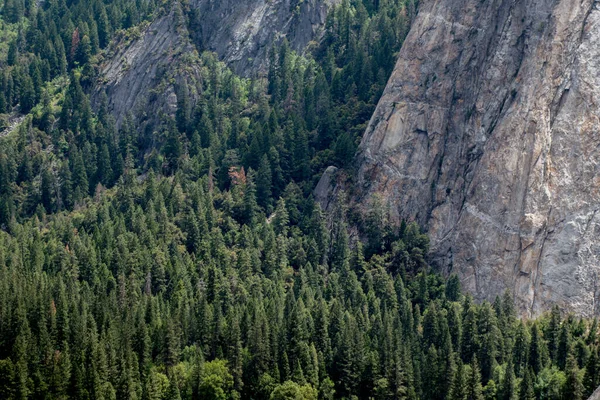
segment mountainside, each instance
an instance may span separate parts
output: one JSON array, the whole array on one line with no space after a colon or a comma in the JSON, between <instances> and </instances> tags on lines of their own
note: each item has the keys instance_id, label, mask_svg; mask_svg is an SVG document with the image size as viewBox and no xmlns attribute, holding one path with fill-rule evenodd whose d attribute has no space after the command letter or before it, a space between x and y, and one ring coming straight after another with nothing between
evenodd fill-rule
<instances>
[{"instance_id":1,"label":"mountainside","mask_svg":"<svg viewBox=\"0 0 600 400\"><path fill-rule=\"evenodd\" d=\"M341 0L199 0L192 0L191 5L193 16L194 37L201 49L216 52L237 73L244 76L252 75L261 69L264 73L269 52L273 45L285 37L289 42L292 49L301 53L309 42L322 34L328 10Z\"/></svg>"},{"instance_id":2,"label":"mountainside","mask_svg":"<svg viewBox=\"0 0 600 400\"><path fill-rule=\"evenodd\" d=\"M591 275L561 278L537 273L533 304L523 304L529 275L510 286L510 275L491 276L490 247L478 233L502 246L522 246L520 258L563 251L567 270L573 253L567 240L594 199L584 180L593 174L593 99L595 88L594 11L565 4L488 4L459 0L424 3L415 28L406 40L417 13L417 0L341 0L324 15L322 10L335 2L320 0L263 1L125 0L0 0L0 399L179 400L332 400L336 399L477 400L535 399L584 400L600 386L600 336L598 319L570 313L591 314ZM511 290L520 281L519 306L537 313L552 300L558 303L537 318L520 318ZM568 303L559 282L570 286L585 301ZM502 204L523 218L484 214L501 208ZM458 271L482 302L463 291L460 277ZM360 171L355 155L366 126L370 126L360 151ZM400 62L378 108L397 58ZM470 242L479 245L473 259L468 258ZM385 200L395 206L391 221L386 212ZM432 268L430 253L447 271ZM433 242L414 219L429 226ZM469 267L476 268L477 280L469 281ZM360 190L349 190L356 180L359 171ZM587 235L596 227L591 217Z\"/></svg>"},{"instance_id":3,"label":"mountainside","mask_svg":"<svg viewBox=\"0 0 600 400\"><path fill-rule=\"evenodd\" d=\"M465 286L480 299L492 299L508 287L515 293L521 312L537 315L555 303L583 315L597 314L600 218L598 214L600 121L597 100L600 96L599 67L600 14L595 1L543 0L506 1L457 0L444 2L425 0L399 55L398 62L359 147L358 200L363 201L378 193L389 202L393 218L413 218L429 229L434 263L450 271L459 273Z\"/></svg>"},{"instance_id":4,"label":"mountainside","mask_svg":"<svg viewBox=\"0 0 600 400\"><path fill-rule=\"evenodd\" d=\"M92 104L98 108L106 95L108 109L115 118L118 127L129 113L138 120L156 124L161 114L174 116L177 106L176 85L181 85L185 79L189 87L195 87L194 82L198 77L198 55L189 37L186 20L178 3L174 3L173 9L140 29L135 33L124 33L116 39L104 56L104 61L100 66L100 75L92 96Z\"/></svg>"},{"instance_id":5,"label":"mountainside","mask_svg":"<svg viewBox=\"0 0 600 400\"><path fill-rule=\"evenodd\" d=\"M295 6L291 0L234 2L226 1L194 0L184 10L178 2L174 2L169 12L164 12L150 23L137 28L132 32L124 32L115 39L104 56L92 98L92 104L98 109L106 94L108 109L114 116L119 127L127 115L131 114L144 131L145 126L153 127L165 116L174 116L177 108L177 89L185 83L193 109L200 89L198 52L212 51L240 76L253 76L266 72L269 51L284 39L288 40L291 49L301 53L312 39L319 39L322 34L328 10L339 1L335 0L314 0L298 2Z\"/></svg>"}]
</instances>

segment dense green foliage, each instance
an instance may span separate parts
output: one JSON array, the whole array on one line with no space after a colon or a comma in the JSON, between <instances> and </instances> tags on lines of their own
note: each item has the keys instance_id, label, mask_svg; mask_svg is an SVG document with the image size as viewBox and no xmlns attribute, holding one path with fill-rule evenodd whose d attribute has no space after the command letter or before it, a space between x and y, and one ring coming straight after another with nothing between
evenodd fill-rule
<instances>
[{"instance_id":1,"label":"dense green foliage","mask_svg":"<svg viewBox=\"0 0 600 400\"><path fill-rule=\"evenodd\" d=\"M0 388L7 398L238 398L328 398L515 399L519 398L578 399L598 385L598 350L596 325L569 317L563 320L557 310L533 323L518 322L509 294L495 303L477 305L462 295L455 275L446 283L438 275L427 275L421 258L429 243L413 224L396 231L391 247L365 261L361 245L351 250L343 221L327 229L318 207L302 198L300 188L290 183L270 222L263 213L246 214L254 202L248 200L252 182L235 184L229 191L211 190L211 181L182 173L170 178L148 175L142 183L126 171L123 185L112 191L100 193L84 210L31 219L0 236Z\"/></svg>"},{"instance_id":2,"label":"dense green foliage","mask_svg":"<svg viewBox=\"0 0 600 400\"><path fill-rule=\"evenodd\" d=\"M314 187L315 178L329 165L345 166L352 158L358 141L381 93L393 66L394 52L398 50L407 31L415 6L411 0L397 0L388 2L346 1L330 13L323 43L314 49L314 57L298 57L284 41L272 47L269 77L250 80L237 77L210 54L204 53L200 56L199 98L191 101L185 80L177 89L178 110L174 120L166 120L152 131L137 132L135 118L128 118L118 130L104 103L99 106L96 114L92 111L88 94L97 76L97 55L120 29L130 29L129 36L136 37L139 22L165 11L150 1L69 1L44 1L41 8L18 6L20 18L9 17L10 4L2 7L4 20L18 23L3 24L7 31L17 31L0 74L0 119L7 126L18 113L30 115L20 132L2 143L0 158L0 225L6 226L12 218L30 217L42 204L46 213L72 209L97 190L98 186L111 187L119 181L127 157L140 172L150 171L171 176L185 163L204 173L213 170L220 189L229 188L231 168L257 172L257 200L260 207L270 213L288 182L295 181L306 194ZM193 15L190 11L189 26L194 27Z\"/></svg>"},{"instance_id":3,"label":"dense green foliage","mask_svg":"<svg viewBox=\"0 0 600 400\"><path fill-rule=\"evenodd\" d=\"M130 34L170 6L170 2L111 0L5 0L0 3L0 37L9 39L0 45L0 118L6 125L24 116L23 123L0 140L0 399L323 399L346 398L407 399L581 399L600 384L597 323L560 315L557 309L535 322L518 321L509 292L492 304L476 304L461 292L459 279L432 274L427 265L428 238L412 223L389 227L384 209L376 200L365 217L352 212L340 201L327 219L309 195L320 172L329 164L348 167L360 135L383 89L416 8L412 0L345 0L329 14L324 39L306 56L296 55L283 40L272 48L267 78L240 79L208 52L199 56L202 95L192 104L186 83L177 88L177 113L150 132L140 132L132 116L118 130L104 103L93 113L88 97L97 73L97 56L123 28ZM194 13L182 2L190 27L194 28ZM349 239L357 229L365 244Z\"/></svg>"}]
</instances>

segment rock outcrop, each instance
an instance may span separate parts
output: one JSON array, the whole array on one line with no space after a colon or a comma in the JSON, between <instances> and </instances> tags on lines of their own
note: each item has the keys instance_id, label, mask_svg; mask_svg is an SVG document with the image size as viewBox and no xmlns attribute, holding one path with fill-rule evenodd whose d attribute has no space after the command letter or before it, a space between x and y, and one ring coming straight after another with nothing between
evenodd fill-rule
<instances>
[{"instance_id":1,"label":"rock outcrop","mask_svg":"<svg viewBox=\"0 0 600 400\"><path fill-rule=\"evenodd\" d=\"M311 40L318 40L324 28L328 10L341 0L192 0L191 9L195 15L192 19L193 35L200 49L214 51L239 75L250 76L257 72L264 72L269 52L273 45L285 37L294 51L303 52Z\"/></svg>"},{"instance_id":2,"label":"rock outcrop","mask_svg":"<svg viewBox=\"0 0 600 400\"><path fill-rule=\"evenodd\" d=\"M184 81L194 81L198 74L198 55L190 39L186 21L178 4L174 3L172 10L160 16L146 27L139 27L124 33L109 48L100 67L100 75L95 89L92 95L92 104L97 108L105 93L107 98L108 108L115 118L118 127L128 114L131 113L137 123L148 126L154 126L164 114L174 116L177 106L176 86ZM188 86L194 88L193 83Z\"/></svg>"},{"instance_id":3,"label":"rock outcrop","mask_svg":"<svg viewBox=\"0 0 600 400\"><path fill-rule=\"evenodd\" d=\"M329 166L323 173L317 185L312 192L315 200L320 206L322 210L330 211L332 205L333 205L338 194L336 189L338 189L336 173L338 172L338 168L334 166Z\"/></svg>"},{"instance_id":4,"label":"rock outcrop","mask_svg":"<svg viewBox=\"0 0 600 400\"><path fill-rule=\"evenodd\" d=\"M122 33L111 45L104 55L97 84L92 94L92 104L97 110L105 93L109 107L119 127L130 112L141 129L154 127L161 119L162 115L174 115L177 105L177 87L185 80L190 91L190 101L194 101L198 78L198 53L206 50L214 52L238 74L247 76L264 71L267 65L269 50L285 36L293 49L302 53L313 39L319 39L323 30L328 10L340 0L192 0L186 12L177 1L172 3L170 12L163 12L150 25L134 28Z\"/></svg>"},{"instance_id":5,"label":"rock outcrop","mask_svg":"<svg viewBox=\"0 0 600 400\"><path fill-rule=\"evenodd\" d=\"M590 400L600 400L600 387L594 391L594 393L587 399Z\"/></svg>"},{"instance_id":6,"label":"rock outcrop","mask_svg":"<svg viewBox=\"0 0 600 400\"><path fill-rule=\"evenodd\" d=\"M600 11L595 0L423 0L417 17L399 55L396 67L359 148L358 201L362 205L376 192L388 199L393 217L415 219L428 229L432 243L432 260L446 272L459 272L464 286L480 299L492 299L506 289L511 289L523 314L536 315L555 304L582 315L600 314L598 278L600 263Z\"/></svg>"}]
</instances>

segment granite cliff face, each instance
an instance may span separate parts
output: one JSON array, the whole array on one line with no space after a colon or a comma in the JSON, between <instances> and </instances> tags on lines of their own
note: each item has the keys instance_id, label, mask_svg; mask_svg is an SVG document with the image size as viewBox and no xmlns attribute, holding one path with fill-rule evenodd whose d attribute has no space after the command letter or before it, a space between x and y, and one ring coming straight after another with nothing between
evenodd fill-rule
<instances>
[{"instance_id":1,"label":"granite cliff face","mask_svg":"<svg viewBox=\"0 0 600 400\"><path fill-rule=\"evenodd\" d=\"M460 273L464 286L480 299L492 299L507 288L511 289L523 314L536 315L556 303L581 315L600 314L598 275L600 268L600 24L600 11L595 0L454 0L450 1L422 0L418 15L399 55L396 67L359 148L358 202L362 204L377 192L389 201L392 217L415 219L428 229L431 238L433 262L445 270Z\"/></svg>"},{"instance_id":2,"label":"granite cliff face","mask_svg":"<svg viewBox=\"0 0 600 400\"><path fill-rule=\"evenodd\" d=\"M285 36L294 50L302 52L312 40L318 40L323 30L328 10L340 0L236 0L192 0L186 10L178 2L174 2L169 12L164 12L149 25L121 35L108 49L100 66L99 78L92 97L92 103L97 109L105 92L109 107L119 127L130 112L137 124L151 128L159 122L162 115L174 115L177 105L176 87L185 80L190 91L189 97L193 104L200 87L198 83L198 52L213 51L239 75L248 76L263 72L267 65L269 50Z\"/></svg>"},{"instance_id":3,"label":"granite cliff face","mask_svg":"<svg viewBox=\"0 0 600 400\"><path fill-rule=\"evenodd\" d=\"M100 76L92 97L92 104L98 107L104 92L107 97L108 109L114 116L119 127L129 112L137 122L151 126L157 123L162 114L174 115L177 107L176 86L186 80L191 88L196 87L192 82L197 75L198 68L196 51L190 39L186 21L180 8L176 2L171 11L160 16L149 25L135 32L124 33L121 38L113 43L105 55L105 59L101 66ZM185 65L185 74L180 73Z\"/></svg>"},{"instance_id":4,"label":"granite cliff face","mask_svg":"<svg viewBox=\"0 0 600 400\"><path fill-rule=\"evenodd\" d=\"M264 70L269 52L273 45L285 37L294 51L303 52L309 42L320 37L325 24L328 10L341 0L192 0L191 7L194 15L192 19L193 35L201 50L215 51L239 75L248 76Z\"/></svg>"}]
</instances>

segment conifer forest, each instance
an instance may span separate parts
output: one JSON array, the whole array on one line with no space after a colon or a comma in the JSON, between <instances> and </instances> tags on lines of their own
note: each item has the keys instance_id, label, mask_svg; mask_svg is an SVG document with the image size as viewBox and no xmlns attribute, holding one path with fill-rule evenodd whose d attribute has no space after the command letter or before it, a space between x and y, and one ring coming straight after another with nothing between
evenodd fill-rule
<instances>
[{"instance_id":1,"label":"conifer forest","mask_svg":"<svg viewBox=\"0 0 600 400\"><path fill-rule=\"evenodd\" d=\"M398 224L389 221L383 200L372 202L364 213L344 193L324 211L312 193L327 166L336 166L349 187L353 181L355 155L362 135L381 96L418 9L416 0L341 0L328 11L322 37L303 52L294 51L285 38L271 43L264 73L246 77L237 74L215 54L198 46L186 56L198 67L194 80L176 81L176 111L161 115L159 124L143 126L131 113L118 123L112 115L106 93L93 102L101 62L127 40L134 40L156 18L174 11L184 28L194 31L197 17L189 0L0 0L0 399L167 400L199 399L216 400L237 399L584 400L600 385L600 346L598 321L569 313L556 306L538 318L524 318L508 290L493 301L477 301L461 287L461 277L430 266L428 236L415 221L405 220Z\"/></svg>"}]
</instances>

